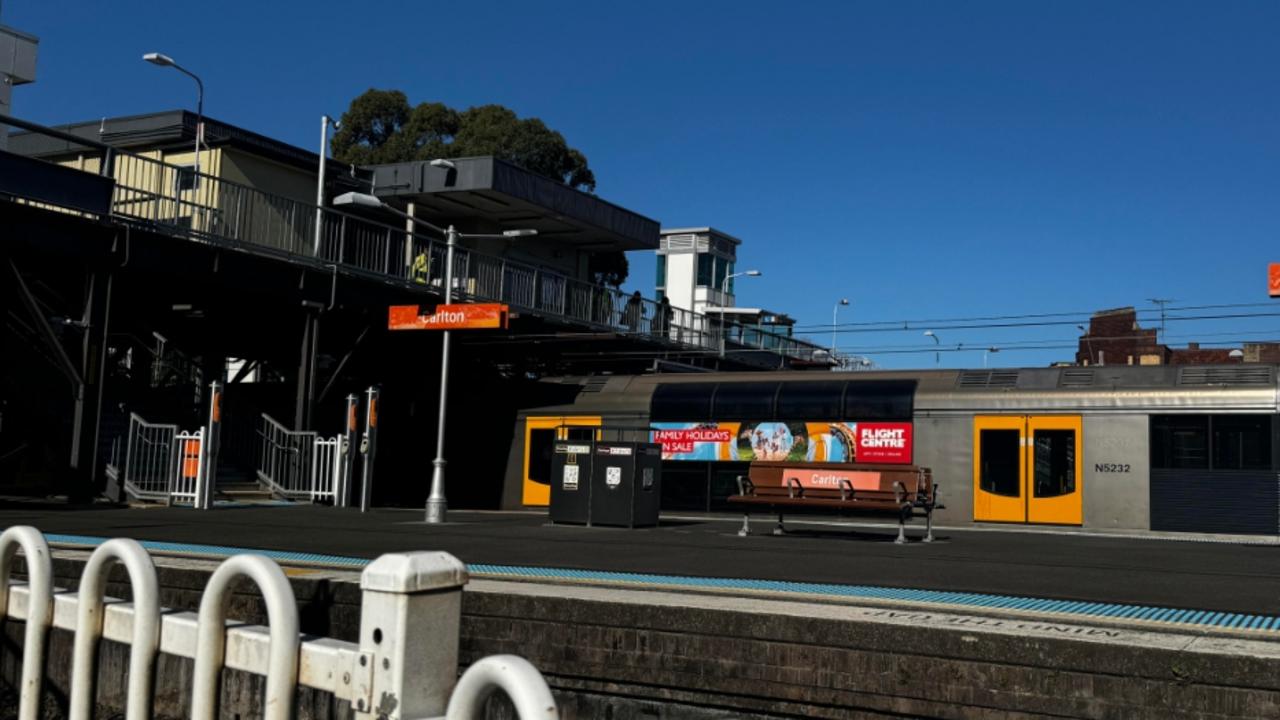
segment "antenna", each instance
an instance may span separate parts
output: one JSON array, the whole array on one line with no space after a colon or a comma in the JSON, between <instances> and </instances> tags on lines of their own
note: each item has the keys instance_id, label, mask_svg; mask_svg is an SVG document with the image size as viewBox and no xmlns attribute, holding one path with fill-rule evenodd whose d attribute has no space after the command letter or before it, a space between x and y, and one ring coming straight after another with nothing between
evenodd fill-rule
<instances>
[{"instance_id":1,"label":"antenna","mask_svg":"<svg viewBox=\"0 0 1280 720\"><path fill-rule=\"evenodd\" d=\"M1153 298L1149 298L1148 301L1159 306L1161 316L1159 333L1162 338L1165 333L1166 311L1166 306L1174 301L1173 299Z\"/></svg>"}]
</instances>

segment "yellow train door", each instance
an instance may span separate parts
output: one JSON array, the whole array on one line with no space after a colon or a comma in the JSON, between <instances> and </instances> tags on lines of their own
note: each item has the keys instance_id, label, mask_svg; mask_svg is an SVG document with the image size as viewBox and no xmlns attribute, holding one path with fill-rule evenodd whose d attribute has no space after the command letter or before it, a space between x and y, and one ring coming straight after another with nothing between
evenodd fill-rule
<instances>
[{"instance_id":1,"label":"yellow train door","mask_svg":"<svg viewBox=\"0 0 1280 720\"><path fill-rule=\"evenodd\" d=\"M974 424L973 469L974 521L1013 522L1082 525L1082 424L1080 416L976 416Z\"/></svg>"},{"instance_id":2,"label":"yellow train door","mask_svg":"<svg viewBox=\"0 0 1280 720\"><path fill-rule=\"evenodd\" d=\"M602 423L601 417L573 417L556 416L552 417L530 417L526 419L524 437L522 503L527 506L548 506L550 497L550 482L551 454L556 440L578 440L595 438Z\"/></svg>"}]
</instances>

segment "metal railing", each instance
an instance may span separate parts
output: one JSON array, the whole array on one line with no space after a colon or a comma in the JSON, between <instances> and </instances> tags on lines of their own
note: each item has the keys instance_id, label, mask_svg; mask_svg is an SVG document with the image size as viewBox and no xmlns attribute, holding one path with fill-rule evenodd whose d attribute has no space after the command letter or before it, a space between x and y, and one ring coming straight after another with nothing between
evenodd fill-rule
<instances>
[{"instance_id":1,"label":"metal railing","mask_svg":"<svg viewBox=\"0 0 1280 720\"><path fill-rule=\"evenodd\" d=\"M150 423L135 413L130 413L130 422L126 437L124 463L122 470L124 488L128 494L138 499L158 501L168 501L177 469L177 425Z\"/></svg>"},{"instance_id":2,"label":"metal railing","mask_svg":"<svg viewBox=\"0 0 1280 720\"><path fill-rule=\"evenodd\" d=\"M315 689L350 703L355 719L480 718L485 699L497 688L507 692L520 720L556 720L560 715L547 684L537 669L518 655L491 656L475 662L458 678L457 673L462 588L469 581L464 564L445 552L385 554L366 567L361 576L361 616L358 643L300 636L297 604L288 578L274 560L246 553L226 559L209 577L197 613L162 609L154 561L136 540L120 538L101 543L86 561L77 593L54 590L51 548L37 529L18 525L0 533L0 619L25 622L22 644L6 644L5 652L17 652L21 670L18 693L18 720L41 718L47 638L53 627L75 633L69 696L71 720L89 720L95 704L98 650L102 638L130 647L125 717L129 720L149 719L157 702L177 703L187 682L171 673L157 678L159 654L194 659L188 718L210 720L219 714L219 677L225 667L265 677L265 692L254 715L270 720L286 720L294 716L297 686ZM269 627L227 621L232 582L248 577L264 598ZM109 569L117 563L125 565L132 590L132 602L104 597ZM12 562L19 551L25 556L28 582L11 582Z\"/></svg>"},{"instance_id":3,"label":"metal railing","mask_svg":"<svg viewBox=\"0 0 1280 720\"><path fill-rule=\"evenodd\" d=\"M314 472L316 433L312 431L292 431L265 413L261 417L261 445L257 475L260 484L274 494L293 499L309 498L312 490Z\"/></svg>"},{"instance_id":4,"label":"metal railing","mask_svg":"<svg viewBox=\"0 0 1280 720\"><path fill-rule=\"evenodd\" d=\"M261 444L257 474L258 482L274 495L293 500L328 500L340 505L339 494L345 502L350 487L352 464L344 461L346 454L354 450L345 434L323 439L315 431L293 431L265 413L261 415Z\"/></svg>"},{"instance_id":5,"label":"metal railing","mask_svg":"<svg viewBox=\"0 0 1280 720\"><path fill-rule=\"evenodd\" d=\"M443 289L445 241L308 202L282 197L205 174L31 123L0 115L0 122L63 142L65 149L44 153L48 157L75 157L79 166L113 178L116 182L112 204L112 215L160 230L197 239L284 255L291 259L359 273L412 288L422 288L438 293ZM455 291L461 301L505 302L515 310L531 312L603 330L647 338L667 346L710 352L719 349L721 328L706 315L672 307L615 289L570 278L560 273L459 247L455 252ZM753 350L812 362L833 362L827 349L805 340L727 321L723 333L731 351ZM321 224L317 243L316 222Z\"/></svg>"}]
</instances>

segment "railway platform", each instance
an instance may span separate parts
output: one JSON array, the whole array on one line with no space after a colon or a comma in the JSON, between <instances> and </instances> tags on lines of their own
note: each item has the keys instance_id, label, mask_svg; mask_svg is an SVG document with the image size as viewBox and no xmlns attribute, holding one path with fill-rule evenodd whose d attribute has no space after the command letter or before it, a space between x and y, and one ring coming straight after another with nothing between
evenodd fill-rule
<instances>
[{"instance_id":1,"label":"railway platform","mask_svg":"<svg viewBox=\"0 0 1280 720\"><path fill-rule=\"evenodd\" d=\"M186 610L200 603L199 589L221 557L252 550L284 565L298 600L304 632L350 640L359 616L359 570L384 552L417 549L446 550L467 563L470 581L463 596L461 664L492 653L521 653L543 671L565 717L793 718L986 717L1266 718L1280 714L1280 550L1271 539L1222 537L1209 541L993 528L937 528L934 543L893 544L894 527L792 519L788 535L739 537L737 516L666 516L657 528L636 530L550 525L543 513L451 511L448 524L426 525L419 510L380 509L367 513L310 505L222 504L202 513L183 508L112 508L0 503L0 527L27 523L43 530L54 548L56 585L71 587L92 547L111 537L136 537L157 560L164 605ZM250 623L266 620L251 601L242 604Z\"/></svg>"}]
</instances>

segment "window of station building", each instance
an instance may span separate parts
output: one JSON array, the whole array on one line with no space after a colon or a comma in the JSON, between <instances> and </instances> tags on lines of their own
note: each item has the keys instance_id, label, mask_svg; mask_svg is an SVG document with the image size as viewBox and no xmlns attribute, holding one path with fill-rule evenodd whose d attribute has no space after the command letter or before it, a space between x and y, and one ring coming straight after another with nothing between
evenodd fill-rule
<instances>
[{"instance_id":1,"label":"window of station building","mask_svg":"<svg viewBox=\"0 0 1280 720\"><path fill-rule=\"evenodd\" d=\"M195 189L198 185L199 177L195 172L195 165L180 166L176 169L175 184L175 191L180 192Z\"/></svg>"},{"instance_id":2,"label":"window of station building","mask_svg":"<svg viewBox=\"0 0 1280 720\"><path fill-rule=\"evenodd\" d=\"M728 272L729 263L725 258L716 257L714 261L714 280L716 289L725 288L725 282Z\"/></svg>"},{"instance_id":3,"label":"window of station building","mask_svg":"<svg viewBox=\"0 0 1280 720\"><path fill-rule=\"evenodd\" d=\"M775 400L780 384L776 382L731 382L719 384L713 399L712 416L717 420L727 421L742 420L775 420Z\"/></svg>"},{"instance_id":4,"label":"window of station building","mask_svg":"<svg viewBox=\"0 0 1280 720\"><path fill-rule=\"evenodd\" d=\"M704 287L712 287L712 282L714 275L714 256L704 253L698 255L697 264L696 285Z\"/></svg>"},{"instance_id":5,"label":"window of station building","mask_svg":"<svg viewBox=\"0 0 1280 720\"><path fill-rule=\"evenodd\" d=\"M910 421L913 414L915 385L913 381L849 381L845 394L843 419L856 421L883 420Z\"/></svg>"},{"instance_id":6,"label":"window of station building","mask_svg":"<svg viewBox=\"0 0 1280 720\"><path fill-rule=\"evenodd\" d=\"M782 385L777 398L777 417L782 420L825 421L841 419L841 413L845 386L845 382L823 381L814 382L789 382Z\"/></svg>"},{"instance_id":7,"label":"window of station building","mask_svg":"<svg viewBox=\"0 0 1280 720\"><path fill-rule=\"evenodd\" d=\"M672 383L659 385L655 390L651 400L650 417L653 422L695 422L712 420L711 407L712 397L716 389L716 383Z\"/></svg>"},{"instance_id":8,"label":"window of station building","mask_svg":"<svg viewBox=\"0 0 1280 720\"><path fill-rule=\"evenodd\" d=\"M1271 415L1214 415L1211 420L1212 467L1216 470L1269 470L1272 465L1271 443L1272 427Z\"/></svg>"},{"instance_id":9,"label":"window of station building","mask_svg":"<svg viewBox=\"0 0 1280 720\"><path fill-rule=\"evenodd\" d=\"M657 255L656 281L655 286L660 289L665 287L667 270L667 255Z\"/></svg>"}]
</instances>

